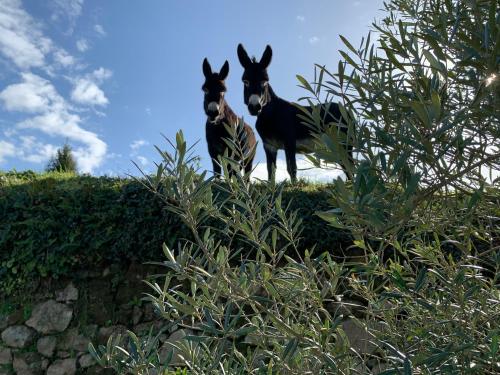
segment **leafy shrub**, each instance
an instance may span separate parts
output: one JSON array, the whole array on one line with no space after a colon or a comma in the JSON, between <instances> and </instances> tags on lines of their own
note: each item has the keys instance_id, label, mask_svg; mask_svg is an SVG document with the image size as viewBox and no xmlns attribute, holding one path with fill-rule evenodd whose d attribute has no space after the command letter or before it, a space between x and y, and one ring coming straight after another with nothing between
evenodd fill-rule
<instances>
[{"instance_id":1,"label":"leafy shrub","mask_svg":"<svg viewBox=\"0 0 500 375\"><path fill-rule=\"evenodd\" d=\"M147 298L170 326L190 327L193 333L176 346L187 369L194 374L286 373L311 374L346 373L369 373L385 367L395 372L438 373L472 372L493 373L499 370L496 360L500 330L498 315L500 311L500 296L494 280L485 279L473 257L466 257L456 261L442 253L438 238L427 238L426 231L416 230L410 240L394 244L402 255L399 261L383 261L378 253L362 242L357 243L366 253L366 261L349 268L332 260L327 251L313 258L308 251L300 252L297 246L301 230L300 220L296 213L283 205L281 197L283 186L272 183L258 187L239 175L219 181L197 174L185 142L179 132L175 153L162 153L164 159L156 175L147 178L146 185L163 199L166 208L180 217L193 234L192 239L179 244L174 250L164 245L166 274L151 284L151 293ZM106 347L90 348L101 365L114 368L118 373L149 374L152 370L161 372L169 370L169 358L159 358L158 337L138 337L129 331L128 342L119 349L122 337L111 338ZM353 320L366 329L376 350L368 352L350 346L349 335L342 323ZM364 301L355 312L342 308L354 294ZM256 251L244 253L236 244L238 237ZM498 224L484 232L499 234ZM218 229L209 224L215 220L224 224ZM225 199L217 199L222 190ZM471 239L460 244L470 246Z\"/></svg>"},{"instance_id":2,"label":"leafy shrub","mask_svg":"<svg viewBox=\"0 0 500 375\"><path fill-rule=\"evenodd\" d=\"M163 211L159 202L140 185L129 180L104 177L76 176L71 174L53 173L41 175L26 173L8 173L1 176L0 187L0 285L3 293L8 294L23 286L34 277L50 277L71 276L76 269L93 269L96 264L135 261L143 262L154 259L162 242L172 244L185 233L180 222Z\"/></svg>"},{"instance_id":3,"label":"leafy shrub","mask_svg":"<svg viewBox=\"0 0 500 375\"><path fill-rule=\"evenodd\" d=\"M27 281L37 277L73 277L75 269L92 269L97 264L135 261L141 263L153 260L160 260L162 256L161 248L163 241L172 248L180 239L190 238L191 234L177 216L163 209L162 202L136 180L105 177L77 176L70 173L55 173L39 174L28 171L0 173L0 286L1 294L9 294L25 286ZM298 210L307 232L300 244L300 248L311 248L315 243L318 251L328 250L340 257L342 253L351 243L350 236L342 230L333 231L323 222L314 217L315 210L328 208L328 186L303 184L295 186L286 186L283 198L285 203ZM265 187L256 184L257 190ZM323 239L316 243L317 238Z\"/></svg>"},{"instance_id":4,"label":"leafy shrub","mask_svg":"<svg viewBox=\"0 0 500 375\"><path fill-rule=\"evenodd\" d=\"M165 282L151 285L153 289L151 300L162 316L173 324L188 324L199 333L182 351L189 370L195 373L220 373L221 369L226 373L251 373L255 371L292 371L318 373L329 368L346 370L356 361L352 358L340 359L349 349L337 342L334 333L340 331L339 324L323 306L325 300L331 299L338 287L341 268L325 252L320 258L312 260L307 250L304 254L299 251L300 221L298 215L282 203L283 185L268 184L259 186L238 175L221 181L206 179L204 174L198 175L181 133L178 133L175 153L163 153L163 163L159 166L157 175L148 177L147 182L150 189L162 197L167 209L177 214L192 232L192 240L179 245L176 251L163 246L167 261L162 263L169 269ZM92 351L101 364L114 367L118 372L146 373L154 367L161 371L167 370L168 362L161 364L157 353L153 349L145 362L133 353L141 353L138 349L152 346L131 334L129 354L122 358L124 351L115 351L112 345ZM242 252L235 239L242 241L254 251ZM207 224L214 220L223 224L219 230ZM256 348L250 350L245 340L251 339ZM225 160L223 169L227 172L230 160ZM216 199L220 191L224 193L225 199ZM222 236L222 241L215 238L216 231Z\"/></svg>"},{"instance_id":5,"label":"leafy shrub","mask_svg":"<svg viewBox=\"0 0 500 375\"><path fill-rule=\"evenodd\" d=\"M314 99L322 102L321 91L341 96L344 112L351 120L349 132L359 158L350 166L354 180L352 185L336 180L329 199L332 209L319 214L334 227L349 228L363 256L357 264L346 265L335 262L327 252L312 254L299 251L297 238L305 232L295 211L282 203L282 186L271 183L260 190L239 175L218 182L197 174L181 133L173 153L162 153L163 161L156 176L149 177L145 185L163 199L166 208L181 218L194 237L173 249L165 245L167 274L154 283L148 298L166 321L190 327L194 333L177 346L186 367L192 374L241 373L341 374L378 373L385 367L385 374L499 373L498 353L500 339L499 246L499 191L483 177L481 167L499 170L498 61L498 9L496 1L425 1L393 0L384 5L388 16L375 27L379 52L368 37L357 50L345 39L350 55L344 52L337 75L320 66L314 84L298 78ZM170 360L159 360L155 338L140 338L131 333L128 342L120 351L112 339L107 347L91 348L100 363L122 373L144 374L168 369ZM339 162L341 140L334 127L325 135L318 135L319 152L311 159L317 162ZM343 323L356 321L370 337L371 351L356 348ZM303 118L313 126L324 126L316 112ZM255 250L245 254L237 244L238 237ZM351 307L353 297L358 301L356 309L345 309L346 301ZM147 357L142 355L144 346L149 348ZM212 227L212 220L224 225Z\"/></svg>"}]
</instances>

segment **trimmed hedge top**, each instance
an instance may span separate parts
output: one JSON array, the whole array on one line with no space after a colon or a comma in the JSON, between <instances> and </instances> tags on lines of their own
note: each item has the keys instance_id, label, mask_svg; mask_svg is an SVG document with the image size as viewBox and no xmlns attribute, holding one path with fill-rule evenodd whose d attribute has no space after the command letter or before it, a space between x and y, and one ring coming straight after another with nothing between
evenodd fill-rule
<instances>
[{"instance_id":1,"label":"trimmed hedge top","mask_svg":"<svg viewBox=\"0 0 500 375\"><path fill-rule=\"evenodd\" d=\"M190 234L177 217L162 209L162 203L138 182L132 179L83 176L61 173L38 174L29 171L20 173L0 173L0 290L7 294L33 277L49 277L71 276L75 270L84 269L90 270L98 264L137 261L164 260L161 246L163 242L172 247L179 238L189 238ZM339 253L340 248L350 242L347 235L331 227L314 215L314 211L328 209L328 185L300 184L285 188L283 196L284 203L291 202L291 210L298 210L303 221L303 238L301 245L304 249L316 246L316 250L326 250Z\"/></svg>"}]
</instances>

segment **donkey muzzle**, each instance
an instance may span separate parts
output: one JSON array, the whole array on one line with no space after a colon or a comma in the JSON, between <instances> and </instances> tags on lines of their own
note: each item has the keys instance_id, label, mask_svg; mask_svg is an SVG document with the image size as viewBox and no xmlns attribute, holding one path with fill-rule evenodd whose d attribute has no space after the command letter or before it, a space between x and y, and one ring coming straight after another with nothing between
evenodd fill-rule
<instances>
[{"instance_id":1,"label":"donkey muzzle","mask_svg":"<svg viewBox=\"0 0 500 375\"><path fill-rule=\"evenodd\" d=\"M214 102L210 102L207 107L207 115L210 119L211 120L215 120L219 113L220 108L218 103Z\"/></svg>"},{"instance_id":2,"label":"donkey muzzle","mask_svg":"<svg viewBox=\"0 0 500 375\"><path fill-rule=\"evenodd\" d=\"M255 116L259 114L262 109L261 101L261 97L258 95L254 94L250 96L248 103L248 109L251 115Z\"/></svg>"}]
</instances>

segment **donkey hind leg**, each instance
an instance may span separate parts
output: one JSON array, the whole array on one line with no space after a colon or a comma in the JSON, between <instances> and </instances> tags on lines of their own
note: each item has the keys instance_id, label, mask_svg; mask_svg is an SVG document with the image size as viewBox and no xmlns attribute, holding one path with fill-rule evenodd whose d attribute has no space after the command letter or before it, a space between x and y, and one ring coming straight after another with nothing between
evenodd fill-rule
<instances>
[{"instance_id":1,"label":"donkey hind leg","mask_svg":"<svg viewBox=\"0 0 500 375\"><path fill-rule=\"evenodd\" d=\"M293 182L294 184L297 180L296 175L297 175L296 154L296 148L292 145L288 145L286 146L285 147L285 153L287 168L287 170L290 176L292 184Z\"/></svg>"},{"instance_id":2,"label":"donkey hind leg","mask_svg":"<svg viewBox=\"0 0 500 375\"><path fill-rule=\"evenodd\" d=\"M274 177L276 166L277 153L277 149L274 147L268 144L264 143L264 148L266 156L267 167L268 175L268 180L271 181Z\"/></svg>"}]
</instances>

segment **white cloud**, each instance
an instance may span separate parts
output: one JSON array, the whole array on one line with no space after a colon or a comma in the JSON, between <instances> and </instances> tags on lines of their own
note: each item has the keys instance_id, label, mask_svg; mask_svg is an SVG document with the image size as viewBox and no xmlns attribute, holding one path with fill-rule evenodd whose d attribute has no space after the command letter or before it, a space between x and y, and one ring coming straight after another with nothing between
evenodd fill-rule
<instances>
[{"instance_id":1,"label":"white cloud","mask_svg":"<svg viewBox=\"0 0 500 375\"><path fill-rule=\"evenodd\" d=\"M151 116L152 112L150 107L147 107L146 106L145 111L148 116Z\"/></svg>"},{"instance_id":2,"label":"white cloud","mask_svg":"<svg viewBox=\"0 0 500 375\"><path fill-rule=\"evenodd\" d=\"M61 78L61 74L76 63L76 59L43 34L44 23L36 21L24 10L21 0L0 0L0 55L4 57L20 75L21 80L4 88L0 93L0 104L7 111L15 111L24 113L25 117L3 133L9 138L0 144L0 160L11 157L38 163L45 161L55 152L57 146L39 141L31 135L34 130L52 137L62 137L74 143L73 152L81 172L90 173L102 164L106 157L107 145L96 133L86 130L82 126L82 119L78 114L82 107L71 105L57 91L52 80ZM111 71L100 68L84 76L68 78L74 85L73 96L78 104L87 105L106 105L109 101L98 86L111 76ZM64 16L72 22L82 13L83 0L51 0L55 19ZM29 71L34 68L40 69L49 79L44 78L38 74Z\"/></svg>"},{"instance_id":3,"label":"white cloud","mask_svg":"<svg viewBox=\"0 0 500 375\"><path fill-rule=\"evenodd\" d=\"M80 79L76 80L75 86L71 94L72 100L80 104L89 105L93 105L106 106L109 102L104 93L95 83L85 78Z\"/></svg>"},{"instance_id":4,"label":"white cloud","mask_svg":"<svg viewBox=\"0 0 500 375\"><path fill-rule=\"evenodd\" d=\"M54 22L63 21L67 22L68 29L67 33L71 35L73 33L77 19L81 16L84 0L50 0L50 5L53 11L50 19Z\"/></svg>"},{"instance_id":5,"label":"white cloud","mask_svg":"<svg viewBox=\"0 0 500 375\"><path fill-rule=\"evenodd\" d=\"M40 25L35 22L22 8L20 0L2 0L0 3L0 52L12 61L18 67L22 69L28 69L32 67L42 67L45 63L45 56L52 47L52 42L43 36L40 30Z\"/></svg>"},{"instance_id":6,"label":"white cloud","mask_svg":"<svg viewBox=\"0 0 500 375\"><path fill-rule=\"evenodd\" d=\"M25 71L31 68L43 68L47 71L52 70L47 61L47 56L52 53L54 62L64 67L75 64L75 59L64 50L55 46L52 40L44 36L42 32L42 26L33 19L23 8L20 0L2 0L0 3L0 53L7 57L11 61L19 68Z\"/></svg>"},{"instance_id":7,"label":"white cloud","mask_svg":"<svg viewBox=\"0 0 500 375\"><path fill-rule=\"evenodd\" d=\"M305 17L302 15L297 15L296 18L296 20L300 22L304 22L305 21Z\"/></svg>"},{"instance_id":8,"label":"white cloud","mask_svg":"<svg viewBox=\"0 0 500 375\"><path fill-rule=\"evenodd\" d=\"M67 67L72 65L75 64L75 58L67 53L65 50L61 49L57 49L54 53L54 59L56 62L64 67Z\"/></svg>"},{"instance_id":9,"label":"white cloud","mask_svg":"<svg viewBox=\"0 0 500 375\"><path fill-rule=\"evenodd\" d=\"M53 18L57 18L63 16L67 17L71 19L77 19L81 14L82 10L84 1L82 0L52 0L52 8L54 9Z\"/></svg>"},{"instance_id":10,"label":"white cloud","mask_svg":"<svg viewBox=\"0 0 500 375\"><path fill-rule=\"evenodd\" d=\"M5 110L21 112L29 115L4 132L10 141L2 141L1 146L0 160L10 157L15 157L32 162L39 163L47 160L56 151L56 146L39 141L26 131L35 129L52 137L63 137L78 145L72 149L80 170L89 173L101 165L106 155L107 145L97 134L82 128L82 119L75 112L81 108L74 108L58 93L52 82L28 71L33 68L38 68L52 79L58 78L59 70L68 68L75 64L75 58L44 36L42 24L34 20L23 8L20 0L0 0L0 55L4 56L16 67L22 81L6 86L0 93L0 103ZM84 76L71 79L75 85L74 95L80 105L106 105L108 100L98 85L111 76L111 71L100 68ZM63 15L73 22L81 13L84 0L52 0L54 12L53 16L57 18Z\"/></svg>"},{"instance_id":11,"label":"white cloud","mask_svg":"<svg viewBox=\"0 0 500 375\"><path fill-rule=\"evenodd\" d=\"M100 68L96 70L90 74L90 77L93 77L99 84L112 77L112 71L108 69L101 67Z\"/></svg>"},{"instance_id":12,"label":"white cloud","mask_svg":"<svg viewBox=\"0 0 500 375\"><path fill-rule=\"evenodd\" d=\"M107 35L105 30L104 29L102 25L98 24L97 24L93 26L95 27L94 28L95 32L101 36L105 36Z\"/></svg>"},{"instance_id":13,"label":"white cloud","mask_svg":"<svg viewBox=\"0 0 500 375\"><path fill-rule=\"evenodd\" d=\"M320 38L316 36L313 36L309 38L309 43L313 45L318 43L320 40Z\"/></svg>"},{"instance_id":14,"label":"white cloud","mask_svg":"<svg viewBox=\"0 0 500 375\"><path fill-rule=\"evenodd\" d=\"M124 156L122 154L116 153L109 153L106 155L106 159L111 159L109 160L121 158Z\"/></svg>"},{"instance_id":15,"label":"white cloud","mask_svg":"<svg viewBox=\"0 0 500 375\"><path fill-rule=\"evenodd\" d=\"M3 163L7 157L11 157L16 155L16 149L15 147L12 143L1 140L0 141L0 163Z\"/></svg>"},{"instance_id":16,"label":"white cloud","mask_svg":"<svg viewBox=\"0 0 500 375\"><path fill-rule=\"evenodd\" d=\"M50 105L54 105L56 101L60 101L61 99L50 82L38 76L31 73L22 73L23 82L7 86L0 94L0 100L8 111L16 111L32 113L38 113L47 110Z\"/></svg>"},{"instance_id":17,"label":"white cloud","mask_svg":"<svg viewBox=\"0 0 500 375\"><path fill-rule=\"evenodd\" d=\"M10 138L16 135L17 134L17 130L13 127L9 127L11 128L6 128L3 132L6 137Z\"/></svg>"},{"instance_id":18,"label":"white cloud","mask_svg":"<svg viewBox=\"0 0 500 375\"><path fill-rule=\"evenodd\" d=\"M129 156L132 158L137 158L138 162L142 168L146 167L151 164L150 163L148 159L145 156L139 155L139 149L145 146L149 145L149 142L143 139L139 139L134 141L130 144L131 151L132 150Z\"/></svg>"},{"instance_id":19,"label":"white cloud","mask_svg":"<svg viewBox=\"0 0 500 375\"><path fill-rule=\"evenodd\" d=\"M80 170L85 173L89 173L101 164L106 154L107 146L95 133L82 129L80 125L81 121L79 116L68 112L67 108L62 108L58 110L49 111L45 113L23 121L17 125L21 129L35 129L43 132L51 136L60 136L83 144L87 147L78 147L74 148L73 153L77 161Z\"/></svg>"},{"instance_id":20,"label":"white cloud","mask_svg":"<svg viewBox=\"0 0 500 375\"><path fill-rule=\"evenodd\" d=\"M80 169L84 172L90 172L95 168L99 166L105 157L107 146L95 133L85 130L81 126L81 118L72 112L70 107L64 99L59 95L54 87L49 81L31 73L22 74L23 82L11 85L0 93L0 98L3 102L6 109L10 111L18 111L37 114L36 116L23 120L16 125L17 129L34 129L51 136L60 136L82 144L85 147L78 147L73 151ZM52 146L43 146L37 154L40 160L54 150ZM33 162L37 157L30 157ZM26 140L21 138L26 146ZM20 158L26 158L23 153Z\"/></svg>"},{"instance_id":21,"label":"white cloud","mask_svg":"<svg viewBox=\"0 0 500 375\"><path fill-rule=\"evenodd\" d=\"M33 136L21 136L21 144L18 148L18 157L26 161L34 163L47 163L48 160L56 154L58 147L51 144L45 144L40 142Z\"/></svg>"},{"instance_id":22,"label":"white cloud","mask_svg":"<svg viewBox=\"0 0 500 375\"><path fill-rule=\"evenodd\" d=\"M98 85L111 77L112 73L110 70L101 67L93 72L81 78L74 80L74 87L71 93L71 98L74 102L85 105L96 106L106 106L109 102L109 101L102 90Z\"/></svg>"},{"instance_id":23,"label":"white cloud","mask_svg":"<svg viewBox=\"0 0 500 375\"><path fill-rule=\"evenodd\" d=\"M37 163L46 163L57 151L57 147L53 145L41 143L33 136L21 136L18 144L4 141L0 141L0 163L4 162L7 157L15 157L28 162Z\"/></svg>"},{"instance_id":24,"label":"white cloud","mask_svg":"<svg viewBox=\"0 0 500 375\"><path fill-rule=\"evenodd\" d=\"M137 156L137 158L142 166L144 167L148 165L149 164L149 160L146 157L142 156Z\"/></svg>"},{"instance_id":25,"label":"white cloud","mask_svg":"<svg viewBox=\"0 0 500 375\"><path fill-rule=\"evenodd\" d=\"M296 160L298 169L297 173L297 177L316 182L330 182L340 176L344 178L344 173L338 169L333 169L313 168L310 162L301 156L297 156ZM290 178L286 168L286 161L278 158L276 168L276 181L282 181ZM254 170L252 173L252 179L267 180L267 166L266 162L261 162L256 165Z\"/></svg>"},{"instance_id":26,"label":"white cloud","mask_svg":"<svg viewBox=\"0 0 500 375\"><path fill-rule=\"evenodd\" d=\"M149 142L145 140L141 139L133 141L130 145L130 148L134 151L135 151L144 146L149 145Z\"/></svg>"},{"instance_id":27,"label":"white cloud","mask_svg":"<svg viewBox=\"0 0 500 375\"><path fill-rule=\"evenodd\" d=\"M76 46L78 50L78 51L82 52L82 53L87 51L89 48L89 44L87 40L83 38L82 38L78 40L77 39Z\"/></svg>"}]
</instances>

